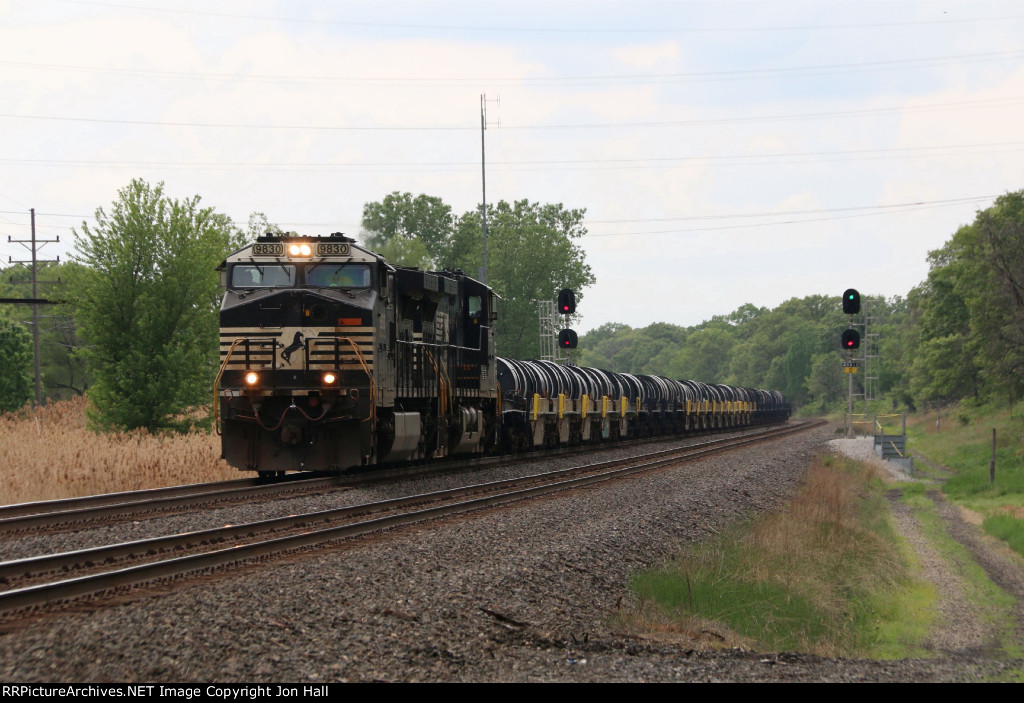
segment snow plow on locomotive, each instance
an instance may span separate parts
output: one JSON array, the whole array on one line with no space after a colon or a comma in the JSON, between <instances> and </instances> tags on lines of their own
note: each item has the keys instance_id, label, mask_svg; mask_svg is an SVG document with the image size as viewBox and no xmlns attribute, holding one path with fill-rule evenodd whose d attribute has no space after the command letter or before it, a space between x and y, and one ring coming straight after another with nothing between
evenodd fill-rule
<instances>
[{"instance_id":1,"label":"snow plow on locomotive","mask_svg":"<svg viewBox=\"0 0 1024 703\"><path fill-rule=\"evenodd\" d=\"M229 256L220 268L225 292L221 308L220 364L215 385L215 424L222 438L222 456L234 467L267 475L297 470L339 471L355 467L471 453L509 452L535 448L784 422L790 413L781 393L559 365L549 362L500 359L495 352L496 297L489 287L457 271L432 272L396 267L339 233L317 238L267 235Z\"/></svg>"}]
</instances>

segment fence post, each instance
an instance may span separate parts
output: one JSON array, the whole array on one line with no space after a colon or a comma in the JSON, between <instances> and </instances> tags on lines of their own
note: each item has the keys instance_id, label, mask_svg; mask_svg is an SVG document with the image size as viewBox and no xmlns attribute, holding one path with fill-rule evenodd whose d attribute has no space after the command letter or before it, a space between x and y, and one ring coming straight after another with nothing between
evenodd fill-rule
<instances>
[{"instance_id":1,"label":"fence post","mask_svg":"<svg viewBox=\"0 0 1024 703\"><path fill-rule=\"evenodd\" d=\"M989 475L990 485L994 484L995 474L995 464L996 442L996 428L992 428L992 441L991 456L989 464Z\"/></svg>"}]
</instances>

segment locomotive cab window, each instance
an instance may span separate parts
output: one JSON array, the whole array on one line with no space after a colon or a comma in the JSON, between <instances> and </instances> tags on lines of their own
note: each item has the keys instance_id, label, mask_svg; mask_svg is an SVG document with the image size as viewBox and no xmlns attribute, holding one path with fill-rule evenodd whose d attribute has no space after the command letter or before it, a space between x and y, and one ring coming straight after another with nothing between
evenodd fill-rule
<instances>
[{"instance_id":1,"label":"locomotive cab window","mask_svg":"<svg viewBox=\"0 0 1024 703\"><path fill-rule=\"evenodd\" d=\"M337 288L368 288L371 284L371 275L370 266L366 264L315 264L307 266L305 273L306 286Z\"/></svg>"},{"instance_id":2,"label":"locomotive cab window","mask_svg":"<svg viewBox=\"0 0 1024 703\"><path fill-rule=\"evenodd\" d=\"M483 296L469 294L464 297L465 318L463 323L464 345L468 347L485 351L484 338L481 332L481 327L486 323Z\"/></svg>"},{"instance_id":3,"label":"locomotive cab window","mask_svg":"<svg viewBox=\"0 0 1024 703\"><path fill-rule=\"evenodd\" d=\"M235 264L231 271L230 287L236 289L266 288L275 287L291 287L295 285L296 277L296 269L294 265L286 264Z\"/></svg>"}]
</instances>

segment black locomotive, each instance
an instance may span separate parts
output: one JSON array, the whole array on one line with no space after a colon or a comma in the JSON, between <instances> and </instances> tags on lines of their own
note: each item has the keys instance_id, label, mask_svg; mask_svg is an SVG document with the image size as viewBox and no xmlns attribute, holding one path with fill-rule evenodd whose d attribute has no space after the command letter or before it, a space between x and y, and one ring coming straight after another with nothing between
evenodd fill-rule
<instances>
[{"instance_id":1,"label":"black locomotive","mask_svg":"<svg viewBox=\"0 0 1024 703\"><path fill-rule=\"evenodd\" d=\"M324 237L266 236L229 256L220 269L225 292L220 317L221 362L216 383L216 419L224 457L232 466L266 475L299 469L337 471L353 467L471 453L509 451L780 422L789 418L789 405L780 393L532 361L503 360L495 355L493 322L496 318L496 296L489 287L457 271L429 272L393 266L339 233Z\"/></svg>"}]
</instances>

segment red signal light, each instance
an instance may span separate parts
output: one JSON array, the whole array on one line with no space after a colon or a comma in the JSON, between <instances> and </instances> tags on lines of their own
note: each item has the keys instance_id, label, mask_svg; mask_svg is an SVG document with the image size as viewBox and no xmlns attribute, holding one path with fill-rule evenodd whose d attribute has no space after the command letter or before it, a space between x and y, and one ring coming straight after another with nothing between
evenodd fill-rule
<instances>
[{"instance_id":1,"label":"red signal light","mask_svg":"<svg viewBox=\"0 0 1024 703\"><path fill-rule=\"evenodd\" d=\"M576 303L574 291L568 289L562 289L558 295L557 303L560 314L571 314L575 312Z\"/></svg>"}]
</instances>

